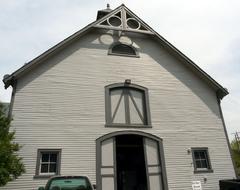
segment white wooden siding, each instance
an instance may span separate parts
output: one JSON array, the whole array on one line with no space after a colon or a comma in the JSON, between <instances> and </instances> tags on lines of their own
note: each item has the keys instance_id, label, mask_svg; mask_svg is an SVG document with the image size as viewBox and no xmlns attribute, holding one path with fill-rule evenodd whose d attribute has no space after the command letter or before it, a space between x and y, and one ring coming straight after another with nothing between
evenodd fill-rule
<instances>
[{"instance_id":1,"label":"white wooden siding","mask_svg":"<svg viewBox=\"0 0 240 190\"><path fill-rule=\"evenodd\" d=\"M143 36L121 37L120 39L133 44L139 50L141 58L107 55L109 45L119 37L109 34L91 33L84 36L80 40L49 60L20 79L18 83L13 110L13 127L16 131L16 141L23 145L20 153L26 166L27 173L22 176L16 181L9 183L4 189L30 190L46 183L46 179L34 179L37 156L37 149L62 149L61 168L61 175L88 175L95 184L96 177L96 163L95 140L99 137L110 132L127 129L121 128L105 128L105 109L104 86L114 83L123 82L127 79L131 79L133 83L147 87L149 91L151 118L153 127L139 130L159 136L163 141L168 182L170 190L191 190L191 180L201 180L204 190L218 189L218 179L233 178L234 172L225 136L215 92L204 82L197 77L178 60L162 48L160 44ZM192 156L187 151L190 147L208 147L212 166L215 173L193 174ZM203 182L203 177L207 177L207 183Z\"/></svg>"}]
</instances>

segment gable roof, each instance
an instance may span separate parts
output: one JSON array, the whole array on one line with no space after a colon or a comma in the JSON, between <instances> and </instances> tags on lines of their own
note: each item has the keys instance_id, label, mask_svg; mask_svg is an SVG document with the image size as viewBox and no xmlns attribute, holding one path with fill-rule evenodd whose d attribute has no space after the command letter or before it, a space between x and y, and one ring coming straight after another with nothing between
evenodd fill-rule
<instances>
[{"instance_id":1,"label":"gable roof","mask_svg":"<svg viewBox=\"0 0 240 190\"><path fill-rule=\"evenodd\" d=\"M216 92L217 96L221 99L228 94L228 91L218 83L210 76L186 56L160 35L149 26L123 4L113 10L103 17L91 23L85 27L62 41L46 51L23 66L14 72L10 75L5 75L3 79L4 84L7 89L9 86L14 84L14 81L41 63L52 55L58 52L68 45L82 36L91 30L95 28L102 28L114 30L118 30L122 31L143 33L147 34L158 40L164 47L175 55L183 61L188 67L194 71L213 88ZM118 25L112 24L110 20L113 17L119 19L120 24ZM131 24L134 27L127 27ZM138 25L135 24L138 23Z\"/></svg>"}]
</instances>

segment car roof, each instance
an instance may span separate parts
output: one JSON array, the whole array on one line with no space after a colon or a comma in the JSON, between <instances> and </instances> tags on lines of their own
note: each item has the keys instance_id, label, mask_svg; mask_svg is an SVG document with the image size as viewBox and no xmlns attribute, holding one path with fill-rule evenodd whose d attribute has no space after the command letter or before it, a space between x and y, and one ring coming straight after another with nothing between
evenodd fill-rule
<instances>
[{"instance_id":1,"label":"car roof","mask_svg":"<svg viewBox=\"0 0 240 190\"><path fill-rule=\"evenodd\" d=\"M88 177L86 176L54 176L49 179L64 179L67 178L65 179L70 178L87 178L88 180Z\"/></svg>"}]
</instances>

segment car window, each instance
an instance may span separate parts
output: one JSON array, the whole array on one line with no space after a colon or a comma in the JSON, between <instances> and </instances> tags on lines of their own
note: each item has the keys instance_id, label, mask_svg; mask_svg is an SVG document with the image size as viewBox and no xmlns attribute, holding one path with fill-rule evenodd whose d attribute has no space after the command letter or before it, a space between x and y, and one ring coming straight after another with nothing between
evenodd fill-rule
<instances>
[{"instance_id":1,"label":"car window","mask_svg":"<svg viewBox=\"0 0 240 190\"><path fill-rule=\"evenodd\" d=\"M81 178L61 178L53 179L50 184L49 189L50 190L91 190L91 187L89 182L87 178L83 178L83 177Z\"/></svg>"}]
</instances>

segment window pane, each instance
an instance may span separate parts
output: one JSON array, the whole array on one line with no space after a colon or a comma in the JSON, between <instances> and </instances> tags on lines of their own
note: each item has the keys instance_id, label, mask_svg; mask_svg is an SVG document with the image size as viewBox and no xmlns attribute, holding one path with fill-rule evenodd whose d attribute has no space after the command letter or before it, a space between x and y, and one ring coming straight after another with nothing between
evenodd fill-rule
<instances>
[{"instance_id":1,"label":"window pane","mask_svg":"<svg viewBox=\"0 0 240 190\"><path fill-rule=\"evenodd\" d=\"M201 159L206 159L205 155L205 151L200 151L199 154Z\"/></svg>"},{"instance_id":2,"label":"window pane","mask_svg":"<svg viewBox=\"0 0 240 190\"><path fill-rule=\"evenodd\" d=\"M203 168L201 166L201 162L202 161L198 160L196 162L196 168Z\"/></svg>"},{"instance_id":3,"label":"window pane","mask_svg":"<svg viewBox=\"0 0 240 190\"><path fill-rule=\"evenodd\" d=\"M77 190L79 189L86 190L90 189L88 190L92 189L88 187L90 187L89 181L84 177L68 177L67 179L63 177L64 178L56 178L52 180L50 184L50 188L48 189L52 189L54 186L58 186L61 190ZM80 186L83 186L83 188L78 187Z\"/></svg>"},{"instance_id":4,"label":"window pane","mask_svg":"<svg viewBox=\"0 0 240 190\"><path fill-rule=\"evenodd\" d=\"M194 158L196 159L200 159L199 151L194 151Z\"/></svg>"},{"instance_id":5,"label":"window pane","mask_svg":"<svg viewBox=\"0 0 240 190\"><path fill-rule=\"evenodd\" d=\"M56 164L50 164L50 167L49 172L52 172L50 173L54 172L55 174L56 170Z\"/></svg>"},{"instance_id":6,"label":"window pane","mask_svg":"<svg viewBox=\"0 0 240 190\"><path fill-rule=\"evenodd\" d=\"M201 160L202 166L202 168L208 168L207 163L207 161L205 160Z\"/></svg>"},{"instance_id":7,"label":"window pane","mask_svg":"<svg viewBox=\"0 0 240 190\"><path fill-rule=\"evenodd\" d=\"M55 152L54 154L50 154L50 162L57 162L57 154Z\"/></svg>"},{"instance_id":8,"label":"window pane","mask_svg":"<svg viewBox=\"0 0 240 190\"><path fill-rule=\"evenodd\" d=\"M48 173L48 164L41 164L41 173Z\"/></svg>"},{"instance_id":9,"label":"window pane","mask_svg":"<svg viewBox=\"0 0 240 190\"><path fill-rule=\"evenodd\" d=\"M47 153L43 153L42 156L42 162L48 162L49 160L49 154Z\"/></svg>"}]
</instances>

